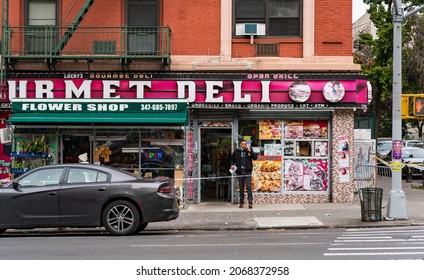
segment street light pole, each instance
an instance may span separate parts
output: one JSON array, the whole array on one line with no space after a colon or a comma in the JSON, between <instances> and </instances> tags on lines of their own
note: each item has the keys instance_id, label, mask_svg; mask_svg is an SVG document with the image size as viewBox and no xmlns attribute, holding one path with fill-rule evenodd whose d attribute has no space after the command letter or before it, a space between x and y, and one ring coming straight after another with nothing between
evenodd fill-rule
<instances>
[{"instance_id":1,"label":"street light pole","mask_svg":"<svg viewBox=\"0 0 424 280\"><path fill-rule=\"evenodd\" d=\"M402 141L402 125L401 108L402 86L402 23L404 19L419 11L424 9L424 5L417 8L405 15L402 6L402 0L394 0L393 21L393 77L392 100L392 139L393 141L397 140ZM392 154L392 187L388 197L387 218L390 219L407 219L406 210L406 204L405 195L402 189L402 176L401 167L402 163L400 157L393 158L393 152Z\"/></svg>"}]
</instances>

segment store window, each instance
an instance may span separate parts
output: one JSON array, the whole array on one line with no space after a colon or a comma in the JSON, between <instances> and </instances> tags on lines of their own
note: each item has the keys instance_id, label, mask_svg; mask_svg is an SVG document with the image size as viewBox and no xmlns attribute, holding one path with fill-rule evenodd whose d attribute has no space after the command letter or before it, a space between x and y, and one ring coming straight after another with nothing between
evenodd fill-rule
<instances>
[{"instance_id":1,"label":"store window","mask_svg":"<svg viewBox=\"0 0 424 280\"><path fill-rule=\"evenodd\" d=\"M59 129L25 128L15 128L13 148L11 155L11 172L14 176L18 176L35 168L41 166L60 163L77 163L81 160L79 155L85 155L87 163L112 166L144 177L153 178L159 177L182 178L182 173L184 169L184 157L185 135L184 130L177 128L105 128L101 127L91 128L63 128ZM107 178L98 174L83 174L76 182L88 182L103 181Z\"/></svg>"},{"instance_id":2,"label":"store window","mask_svg":"<svg viewBox=\"0 0 424 280\"><path fill-rule=\"evenodd\" d=\"M258 160L254 161L254 168L252 176L252 189L257 192L280 193L288 193L296 191L303 192L324 191L328 191L329 185L329 137L328 133L329 125L327 120L320 120L316 121L308 120L301 120L297 121L289 120L261 120L257 121L240 121L240 137L247 141L254 151L258 153Z\"/></svg>"},{"instance_id":3,"label":"store window","mask_svg":"<svg viewBox=\"0 0 424 280\"><path fill-rule=\"evenodd\" d=\"M265 24L266 35L271 36L286 36L297 37L301 36L301 8L302 0L235 0L235 24L244 23L260 23Z\"/></svg>"}]
</instances>

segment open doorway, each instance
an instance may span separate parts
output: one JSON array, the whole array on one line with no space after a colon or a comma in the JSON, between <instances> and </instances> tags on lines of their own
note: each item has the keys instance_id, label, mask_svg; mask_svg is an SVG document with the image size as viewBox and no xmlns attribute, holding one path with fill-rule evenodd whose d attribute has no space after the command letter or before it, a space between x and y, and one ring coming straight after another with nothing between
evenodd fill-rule
<instances>
[{"instance_id":1,"label":"open doorway","mask_svg":"<svg viewBox=\"0 0 424 280\"><path fill-rule=\"evenodd\" d=\"M201 182L201 188L200 193L201 197L201 201L231 201L230 185L231 181L229 177L231 174L229 174L232 137L231 139L232 132L231 128L208 128L200 128L201 147L200 154Z\"/></svg>"}]
</instances>

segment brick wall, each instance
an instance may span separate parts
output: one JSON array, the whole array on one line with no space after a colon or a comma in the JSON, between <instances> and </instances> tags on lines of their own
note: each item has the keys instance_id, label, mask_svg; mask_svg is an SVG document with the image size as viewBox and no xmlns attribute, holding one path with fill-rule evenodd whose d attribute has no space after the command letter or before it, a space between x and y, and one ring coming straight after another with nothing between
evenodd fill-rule
<instances>
[{"instance_id":1,"label":"brick wall","mask_svg":"<svg viewBox=\"0 0 424 280\"><path fill-rule=\"evenodd\" d=\"M163 24L171 26L171 43L173 55L219 55L220 47L220 33L221 11L221 0L198 0L194 1L178 0L167 0L163 1L164 6Z\"/></svg>"},{"instance_id":2,"label":"brick wall","mask_svg":"<svg viewBox=\"0 0 424 280\"><path fill-rule=\"evenodd\" d=\"M124 20L124 1L120 0L102 0L100 1L94 1L89 11L86 15L81 23L81 26L120 26L125 24ZM62 15L61 20L69 23L73 20L75 16L79 11L82 6L85 2L85 0L79 0L75 6L74 4L75 0L64 0L60 6ZM73 9L69 10L71 6Z\"/></svg>"},{"instance_id":3,"label":"brick wall","mask_svg":"<svg viewBox=\"0 0 424 280\"><path fill-rule=\"evenodd\" d=\"M171 43L173 55L219 55L220 50L221 14L221 0L199 0L195 1L177 0L162 0L161 7L162 24L171 26ZM352 28L351 17L352 5L352 0L316 0L314 11L315 24L314 33L314 56L352 56L352 44L351 40ZM103 0L95 2L81 24L83 26L118 26L125 25L125 0ZM303 40L299 38L255 38L255 42L280 42L280 56L284 57L301 58L303 54ZM250 44L250 39L233 39L232 57L254 57L255 46ZM15 26L24 26L24 1L9 1L10 25ZM66 17L65 22L71 22L84 1L79 0L77 4ZM64 15L72 0L64 0L60 6Z\"/></svg>"},{"instance_id":4,"label":"brick wall","mask_svg":"<svg viewBox=\"0 0 424 280\"><path fill-rule=\"evenodd\" d=\"M315 34L314 38L315 42L315 56L352 56L352 0L315 0Z\"/></svg>"}]
</instances>

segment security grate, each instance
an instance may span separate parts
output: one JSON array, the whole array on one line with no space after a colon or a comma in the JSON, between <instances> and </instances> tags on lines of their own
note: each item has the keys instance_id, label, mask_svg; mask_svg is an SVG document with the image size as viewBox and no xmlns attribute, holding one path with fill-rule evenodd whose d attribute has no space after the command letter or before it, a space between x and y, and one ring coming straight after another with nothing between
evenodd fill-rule
<instances>
[{"instance_id":1,"label":"security grate","mask_svg":"<svg viewBox=\"0 0 424 280\"><path fill-rule=\"evenodd\" d=\"M279 44L277 43L257 43L256 46L256 56L259 57L279 56Z\"/></svg>"}]
</instances>

